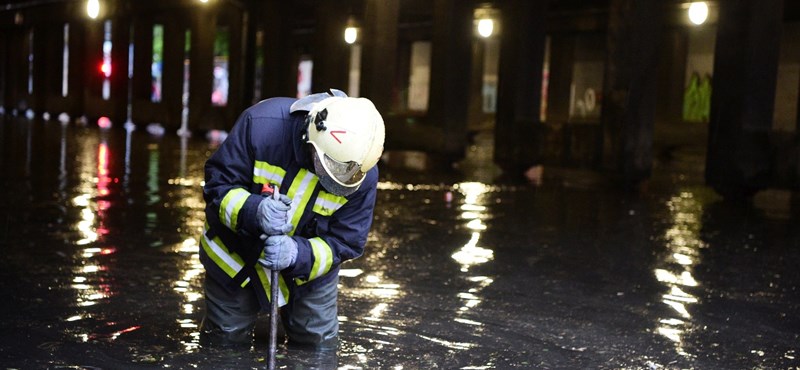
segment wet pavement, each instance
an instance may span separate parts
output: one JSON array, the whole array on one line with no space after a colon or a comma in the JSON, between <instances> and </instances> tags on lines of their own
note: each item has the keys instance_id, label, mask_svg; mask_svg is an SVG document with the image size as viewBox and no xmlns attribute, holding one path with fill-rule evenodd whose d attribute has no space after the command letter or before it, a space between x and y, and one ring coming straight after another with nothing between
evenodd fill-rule
<instances>
[{"instance_id":1,"label":"wet pavement","mask_svg":"<svg viewBox=\"0 0 800 370\"><path fill-rule=\"evenodd\" d=\"M483 159L492 151L478 145L459 169L445 173L393 168L384 162L374 225L364 256L343 266L339 304L341 348L335 356L279 347L280 368L419 369L599 368L604 369L795 369L800 367L800 203L784 190L766 190L747 202L725 202L701 184L702 155L695 152L678 153L671 164L657 164L655 178L638 194L625 194L599 176L585 172L547 169L541 186L495 180L499 171ZM159 139L139 130L131 132L4 118L0 136L0 295L0 365L8 369L53 369L241 369L266 367L266 344L258 338L251 350L224 350L200 347L197 329L204 309L197 238L203 222L202 167L215 146L199 136L184 141L171 133ZM412 169L420 155L406 155Z\"/></svg>"}]
</instances>

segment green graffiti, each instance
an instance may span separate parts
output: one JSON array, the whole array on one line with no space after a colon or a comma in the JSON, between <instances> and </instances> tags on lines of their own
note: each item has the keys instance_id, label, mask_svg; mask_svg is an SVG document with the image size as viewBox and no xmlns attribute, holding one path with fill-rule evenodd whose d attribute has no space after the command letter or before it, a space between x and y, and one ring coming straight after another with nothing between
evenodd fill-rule
<instances>
[{"instance_id":1,"label":"green graffiti","mask_svg":"<svg viewBox=\"0 0 800 370\"><path fill-rule=\"evenodd\" d=\"M707 74L701 79L698 73L693 73L688 85L684 91L683 108L683 120L689 122L701 122L705 123L709 121L710 113L711 91L711 76Z\"/></svg>"}]
</instances>

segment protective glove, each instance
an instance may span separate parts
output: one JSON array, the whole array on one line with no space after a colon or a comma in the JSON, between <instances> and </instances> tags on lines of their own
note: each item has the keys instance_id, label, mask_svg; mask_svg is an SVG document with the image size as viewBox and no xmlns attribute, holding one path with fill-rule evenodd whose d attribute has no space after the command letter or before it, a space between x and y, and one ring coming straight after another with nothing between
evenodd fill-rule
<instances>
[{"instance_id":1,"label":"protective glove","mask_svg":"<svg viewBox=\"0 0 800 370\"><path fill-rule=\"evenodd\" d=\"M295 263L298 252L297 242L290 237L285 235L275 235L267 237L263 251L263 256L258 262L270 270L277 270L279 271L291 266Z\"/></svg>"},{"instance_id":2,"label":"protective glove","mask_svg":"<svg viewBox=\"0 0 800 370\"><path fill-rule=\"evenodd\" d=\"M267 235L278 235L287 233L291 231L293 227L288 220L288 213L291 203L291 199L282 193L277 200L270 197L266 197L258 204L257 215L262 232Z\"/></svg>"}]
</instances>

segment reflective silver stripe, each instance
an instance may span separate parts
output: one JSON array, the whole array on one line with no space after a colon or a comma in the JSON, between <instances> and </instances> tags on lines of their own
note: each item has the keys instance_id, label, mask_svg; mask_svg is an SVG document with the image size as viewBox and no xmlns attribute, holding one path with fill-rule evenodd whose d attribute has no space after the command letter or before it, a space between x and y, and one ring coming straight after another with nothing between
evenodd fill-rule
<instances>
[{"instance_id":1,"label":"reflective silver stripe","mask_svg":"<svg viewBox=\"0 0 800 370\"><path fill-rule=\"evenodd\" d=\"M327 193L323 191L320 191L314 204L313 211L321 215L326 216L330 216L340 208L347 202L347 198Z\"/></svg>"},{"instance_id":2,"label":"reflective silver stripe","mask_svg":"<svg viewBox=\"0 0 800 370\"><path fill-rule=\"evenodd\" d=\"M295 279L297 285L301 285L313 280L324 275L330 271L333 261L333 257L331 248L322 238L317 237L309 239L311 245L314 258L314 262L310 272L308 280L299 279Z\"/></svg>"},{"instance_id":3,"label":"reflective silver stripe","mask_svg":"<svg viewBox=\"0 0 800 370\"><path fill-rule=\"evenodd\" d=\"M266 296L270 299L271 295L271 286L272 282L270 274L270 270L259 264L255 267L258 269L258 274L264 288ZM278 278L279 276L278 303L279 307L285 306L287 304L288 288L283 280L283 278L279 273Z\"/></svg>"},{"instance_id":4,"label":"reflective silver stripe","mask_svg":"<svg viewBox=\"0 0 800 370\"><path fill-rule=\"evenodd\" d=\"M221 247L217 242L221 243L218 238L211 239L210 240L206 234L205 228L203 231L203 245L204 249L211 259L224 271L231 277L235 276L243 267L243 261L237 256L228 254L227 248ZM247 278L242 284L243 287L249 282L250 278Z\"/></svg>"},{"instance_id":5,"label":"reflective silver stripe","mask_svg":"<svg viewBox=\"0 0 800 370\"><path fill-rule=\"evenodd\" d=\"M263 161L256 160L254 165L253 174L253 182L260 184L271 183L280 185L285 177L286 171L279 167L275 166Z\"/></svg>"},{"instance_id":6,"label":"reflective silver stripe","mask_svg":"<svg viewBox=\"0 0 800 370\"><path fill-rule=\"evenodd\" d=\"M219 215L220 221L232 230L236 230L238 219L238 215L247 198L251 194L247 191L240 188L234 188L226 194L221 203Z\"/></svg>"},{"instance_id":7,"label":"reflective silver stripe","mask_svg":"<svg viewBox=\"0 0 800 370\"><path fill-rule=\"evenodd\" d=\"M287 234L293 235L304 211L316 186L318 179L314 174L304 169L300 169L296 177L294 178L287 194L292 200L291 208L288 212L288 217L294 228Z\"/></svg>"}]
</instances>

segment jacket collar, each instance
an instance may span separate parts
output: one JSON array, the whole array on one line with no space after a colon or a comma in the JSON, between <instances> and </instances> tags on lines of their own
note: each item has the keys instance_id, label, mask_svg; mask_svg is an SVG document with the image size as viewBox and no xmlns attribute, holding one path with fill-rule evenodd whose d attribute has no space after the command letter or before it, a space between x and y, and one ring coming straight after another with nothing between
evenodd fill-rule
<instances>
[{"instance_id":1,"label":"jacket collar","mask_svg":"<svg viewBox=\"0 0 800 370\"><path fill-rule=\"evenodd\" d=\"M302 167L313 172L313 166L312 159L309 154L309 152L306 148L307 144L305 138L307 127L305 119L308 113L307 111L295 111L290 114L291 123L293 127L292 139L294 154L298 164Z\"/></svg>"}]
</instances>

